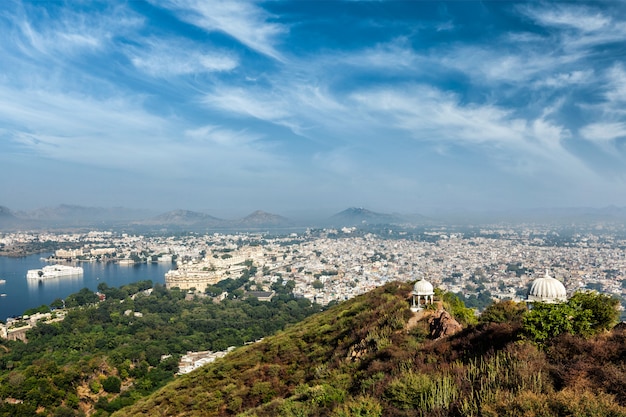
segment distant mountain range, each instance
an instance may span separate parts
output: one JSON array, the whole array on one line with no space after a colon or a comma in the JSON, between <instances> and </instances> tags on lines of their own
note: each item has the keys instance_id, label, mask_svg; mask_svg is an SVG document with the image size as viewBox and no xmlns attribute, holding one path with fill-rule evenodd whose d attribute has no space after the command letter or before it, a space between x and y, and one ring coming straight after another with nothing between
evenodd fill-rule
<instances>
[{"instance_id":1,"label":"distant mountain range","mask_svg":"<svg viewBox=\"0 0 626 417\"><path fill-rule=\"evenodd\" d=\"M273 214L258 210L241 219L228 220L215 217L204 213L185 210L174 210L159 215L148 220L135 222L136 225L143 226L153 226L181 228L202 229L218 228L221 229L245 229L243 230L262 228L277 228L295 226L296 224L290 220L279 215Z\"/></svg>"},{"instance_id":2,"label":"distant mountain range","mask_svg":"<svg viewBox=\"0 0 626 417\"><path fill-rule=\"evenodd\" d=\"M121 207L104 208L100 207L87 207L63 204L55 207L45 207L30 211L13 211L6 207L0 205L0 229L36 229L45 228L94 227L98 226L109 227L127 224L150 215L149 210L138 210Z\"/></svg>"},{"instance_id":3,"label":"distant mountain range","mask_svg":"<svg viewBox=\"0 0 626 417\"><path fill-rule=\"evenodd\" d=\"M492 212L448 211L440 211L437 217L426 217L420 214L397 214L379 213L360 207L352 207L320 220L294 220L279 215L257 210L245 217L236 219L222 219L203 212L179 209L156 215L148 210L139 210L120 207L105 208L99 207L86 207L66 204L53 207L46 207L30 211L13 211L5 206L0 206L0 230L26 230L82 228L119 228L142 231L154 229L177 231L205 231L214 229L235 231L240 230L281 229L315 227L371 226L392 224L403 225L446 224L492 224L500 222L517 223L527 222L532 223L571 225L591 224L600 222L624 224L626 220L626 207L584 208L559 208Z\"/></svg>"}]
</instances>

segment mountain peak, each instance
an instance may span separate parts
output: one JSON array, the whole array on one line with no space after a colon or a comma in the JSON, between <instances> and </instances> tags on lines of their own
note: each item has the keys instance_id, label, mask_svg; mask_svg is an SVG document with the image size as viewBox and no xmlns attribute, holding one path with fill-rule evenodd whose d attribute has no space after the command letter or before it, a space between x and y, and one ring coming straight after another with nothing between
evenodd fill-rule
<instances>
[{"instance_id":1,"label":"mountain peak","mask_svg":"<svg viewBox=\"0 0 626 417\"><path fill-rule=\"evenodd\" d=\"M400 221L400 219L394 215L383 213L377 213L362 207L351 207L334 215L329 219L332 224L339 226L352 226L362 224L383 224L396 223Z\"/></svg>"},{"instance_id":2,"label":"mountain peak","mask_svg":"<svg viewBox=\"0 0 626 417\"><path fill-rule=\"evenodd\" d=\"M238 223L239 225L255 227L278 226L283 226L288 224L289 220L282 216L275 214L269 213L261 210L257 210L242 219Z\"/></svg>"}]
</instances>

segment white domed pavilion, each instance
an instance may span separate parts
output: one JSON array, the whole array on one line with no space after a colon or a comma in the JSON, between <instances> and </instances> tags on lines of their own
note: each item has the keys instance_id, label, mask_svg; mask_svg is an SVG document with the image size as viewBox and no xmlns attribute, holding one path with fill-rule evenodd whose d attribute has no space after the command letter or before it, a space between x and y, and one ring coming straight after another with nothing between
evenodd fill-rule
<instances>
[{"instance_id":1,"label":"white domed pavilion","mask_svg":"<svg viewBox=\"0 0 626 417\"><path fill-rule=\"evenodd\" d=\"M560 281L550 276L547 269L545 275L546 276L535 279L532 284L526 301L531 302L558 303L567 301L567 295L565 287Z\"/></svg>"},{"instance_id":2,"label":"white domed pavilion","mask_svg":"<svg viewBox=\"0 0 626 417\"><path fill-rule=\"evenodd\" d=\"M412 305L411 309L414 311L420 310L423 305L429 304L433 304L434 300L434 289L432 284L424 279L423 275L414 285L412 293ZM424 299L424 303L422 304L422 298ZM417 302L415 301L417 296Z\"/></svg>"}]
</instances>

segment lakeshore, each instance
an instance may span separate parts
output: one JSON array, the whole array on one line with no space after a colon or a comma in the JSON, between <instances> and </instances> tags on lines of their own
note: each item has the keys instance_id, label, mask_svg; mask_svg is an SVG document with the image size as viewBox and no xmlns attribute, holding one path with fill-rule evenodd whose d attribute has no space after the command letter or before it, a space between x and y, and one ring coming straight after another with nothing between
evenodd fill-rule
<instances>
[{"instance_id":1,"label":"lakeshore","mask_svg":"<svg viewBox=\"0 0 626 417\"><path fill-rule=\"evenodd\" d=\"M110 286L118 287L126 284L143 280L151 280L155 283L164 283L164 275L171 268L171 264L144 264L129 266L125 266L114 263L85 262L80 264L84 270L83 275L54 278L43 281L33 280L27 280L26 276L28 270L41 268L49 263L41 259L53 254L49 252L44 252L22 257L12 257L0 256L0 277L6 281L2 286L1 292L7 296L0 298L0 321L4 321L9 317L20 316L27 309L49 304L57 298L64 299L67 295L77 292L85 287L95 291L99 283L103 282Z\"/></svg>"}]
</instances>

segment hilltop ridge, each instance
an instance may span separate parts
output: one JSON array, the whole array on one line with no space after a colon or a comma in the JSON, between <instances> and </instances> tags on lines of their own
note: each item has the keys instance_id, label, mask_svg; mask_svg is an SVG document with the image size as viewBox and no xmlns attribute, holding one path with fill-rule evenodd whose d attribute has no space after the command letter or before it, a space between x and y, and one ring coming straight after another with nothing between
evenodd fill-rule
<instances>
[{"instance_id":1,"label":"hilltop ridge","mask_svg":"<svg viewBox=\"0 0 626 417\"><path fill-rule=\"evenodd\" d=\"M626 387L618 382L626 376L626 331L620 327L591 339L565 334L552 340L547 351L530 342L521 342L522 314L526 307L511 303L502 303L490 310L481 324L469 326L459 333L434 340L431 336L434 315L428 313L416 320L409 307L410 284L394 282L340 304L306 319L275 335L236 350L224 358L176 380L153 395L117 412L113 416L335 416L416 416L517 415L515 410L524 409L524 415L626 415ZM455 300L443 301L443 307L454 310ZM578 355L568 354L573 348Z\"/></svg>"}]
</instances>

